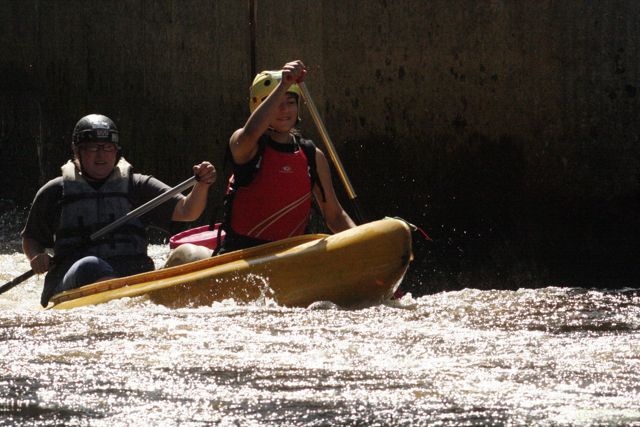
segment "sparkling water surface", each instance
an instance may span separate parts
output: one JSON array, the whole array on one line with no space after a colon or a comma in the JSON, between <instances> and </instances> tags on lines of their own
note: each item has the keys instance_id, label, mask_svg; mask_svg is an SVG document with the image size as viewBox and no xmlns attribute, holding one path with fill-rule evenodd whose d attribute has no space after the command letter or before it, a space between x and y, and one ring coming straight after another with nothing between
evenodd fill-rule
<instances>
[{"instance_id":1,"label":"sparkling water surface","mask_svg":"<svg viewBox=\"0 0 640 427\"><path fill-rule=\"evenodd\" d=\"M343 310L328 303L317 303L306 309L282 308L266 297L246 305L227 300L209 307L169 309L140 297L66 311L44 310L38 304L43 278L33 277L0 297L0 425L58 425L127 426L131 425L312 426L437 426L504 425L577 426L640 425L640 292L629 289L607 291L554 287L508 291L465 290L415 298L408 294L400 300L362 310ZM15 249L0 254L0 285L30 268L23 255ZM160 266L168 253L166 246L151 246L152 257Z\"/></svg>"}]
</instances>

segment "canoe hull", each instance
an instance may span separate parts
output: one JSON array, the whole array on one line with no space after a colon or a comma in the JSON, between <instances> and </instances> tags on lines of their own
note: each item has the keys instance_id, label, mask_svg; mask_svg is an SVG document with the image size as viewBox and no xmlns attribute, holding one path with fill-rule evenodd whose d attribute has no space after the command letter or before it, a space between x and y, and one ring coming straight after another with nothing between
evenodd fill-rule
<instances>
[{"instance_id":1,"label":"canoe hull","mask_svg":"<svg viewBox=\"0 0 640 427\"><path fill-rule=\"evenodd\" d=\"M306 307L317 301L329 301L345 308L360 308L378 304L392 295L406 272L412 258L410 229L404 222L392 218L366 224L334 235L306 235L161 270L93 284L54 296L54 308L69 308L104 302L117 298L147 294L156 303L176 308L209 305L228 298L247 303L265 296L274 300L281 306Z\"/></svg>"}]
</instances>

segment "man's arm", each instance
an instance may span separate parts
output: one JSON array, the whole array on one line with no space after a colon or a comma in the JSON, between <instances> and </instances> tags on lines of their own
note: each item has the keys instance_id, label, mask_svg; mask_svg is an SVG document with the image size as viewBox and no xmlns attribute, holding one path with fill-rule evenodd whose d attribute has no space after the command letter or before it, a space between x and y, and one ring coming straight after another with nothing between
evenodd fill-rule
<instances>
[{"instance_id":1,"label":"man's arm","mask_svg":"<svg viewBox=\"0 0 640 427\"><path fill-rule=\"evenodd\" d=\"M210 163L206 161L193 167L194 173L198 178L198 181L189 194L178 202L175 206L172 217L172 221L194 221L199 218L206 207L208 192L210 185L214 183L217 177L215 167Z\"/></svg>"},{"instance_id":2,"label":"man's arm","mask_svg":"<svg viewBox=\"0 0 640 427\"><path fill-rule=\"evenodd\" d=\"M28 260L33 271L37 274L43 274L49 270L51 263L51 256L45 252L44 246L34 239L26 237L22 237L22 243L23 251Z\"/></svg>"},{"instance_id":3,"label":"man's arm","mask_svg":"<svg viewBox=\"0 0 640 427\"><path fill-rule=\"evenodd\" d=\"M51 265L51 256L45 252L45 249L53 247L54 226L59 220L59 205L57 202L62 195L61 178L57 178L50 181L41 188L39 190L34 198L25 226L21 233L23 252L30 263L32 270L37 274L42 274L48 271Z\"/></svg>"}]
</instances>

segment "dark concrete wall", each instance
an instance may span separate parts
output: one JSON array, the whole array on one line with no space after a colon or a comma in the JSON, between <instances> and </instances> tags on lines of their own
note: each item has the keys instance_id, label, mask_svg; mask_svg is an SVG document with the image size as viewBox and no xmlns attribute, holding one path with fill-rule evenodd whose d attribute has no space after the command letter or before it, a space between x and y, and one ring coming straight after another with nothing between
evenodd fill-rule
<instances>
[{"instance_id":1,"label":"dark concrete wall","mask_svg":"<svg viewBox=\"0 0 640 427\"><path fill-rule=\"evenodd\" d=\"M76 121L86 113L101 112L115 120L122 133L121 139L126 155L139 170L150 172L172 182L188 176L193 163L202 159L217 157L232 131L245 117L241 98L249 78L248 58L247 10L236 1L122 1L65 1L15 1L0 3L2 54L0 65L2 76L3 117L12 118L1 136L5 162L10 162L11 155L29 151L25 166L30 170L28 176L19 175L25 191L16 191L5 184L15 182L16 176L4 176L3 197L16 197L25 202L25 193L32 193L39 183L36 162L40 160L40 181L56 175L62 162L70 155L70 134ZM16 133L28 141L16 145Z\"/></svg>"},{"instance_id":2,"label":"dark concrete wall","mask_svg":"<svg viewBox=\"0 0 640 427\"><path fill-rule=\"evenodd\" d=\"M69 134L78 117L97 110L114 118L122 131L127 157L140 169L175 184L189 175L189 165L205 157L220 165L228 135L246 119L252 57L258 70L278 67L291 58L302 58L311 69L307 83L369 219L398 214L424 228L436 240L432 244L416 237L416 262L411 283L421 291L468 286L509 287L560 284L609 286L638 285L639 130L638 118L640 3L625 1L590 2L414 1L256 1L256 51L250 50L249 1L24 1L0 2L0 142L2 169L0 197L27 204L40 183L53 176L68 154ZM304 115L303 131L321 143L309 114ZM212 196L212 209L219 205L220 185Z\"/></svg>"}]
</instances>

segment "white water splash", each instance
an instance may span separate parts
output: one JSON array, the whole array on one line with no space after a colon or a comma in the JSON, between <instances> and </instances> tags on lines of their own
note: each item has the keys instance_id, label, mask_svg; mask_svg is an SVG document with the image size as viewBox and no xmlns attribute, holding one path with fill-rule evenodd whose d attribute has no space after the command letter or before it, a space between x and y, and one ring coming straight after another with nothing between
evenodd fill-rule
<instances>
[{"instance_id":1,"label":"white water splash","mask_svg":"<svg viewBox=\"0 0 640 427\"><path fill-rule=\"evenodd\" d=\"M38 304L43 278L32 278L0 297L0 425L245 425L254 426L305 425L640 425L640 340L640 297L633 289L611 292L553 288L513 291L466 290L416 298L406 294L401 300L363 310L343 310L331 304L318 303L307 309L282 308L269 299L268 284L255 279L265 291L258 301L246 305L227 300L208 307L172 309L153 304L145 298L119 299L102 305L61 311L42 310ZM21 253L0 254L0 275L6 281L29 269ZM151 247L151 254L159 267L167 253L165 246Z\"/></svg>"}]
</instances>

